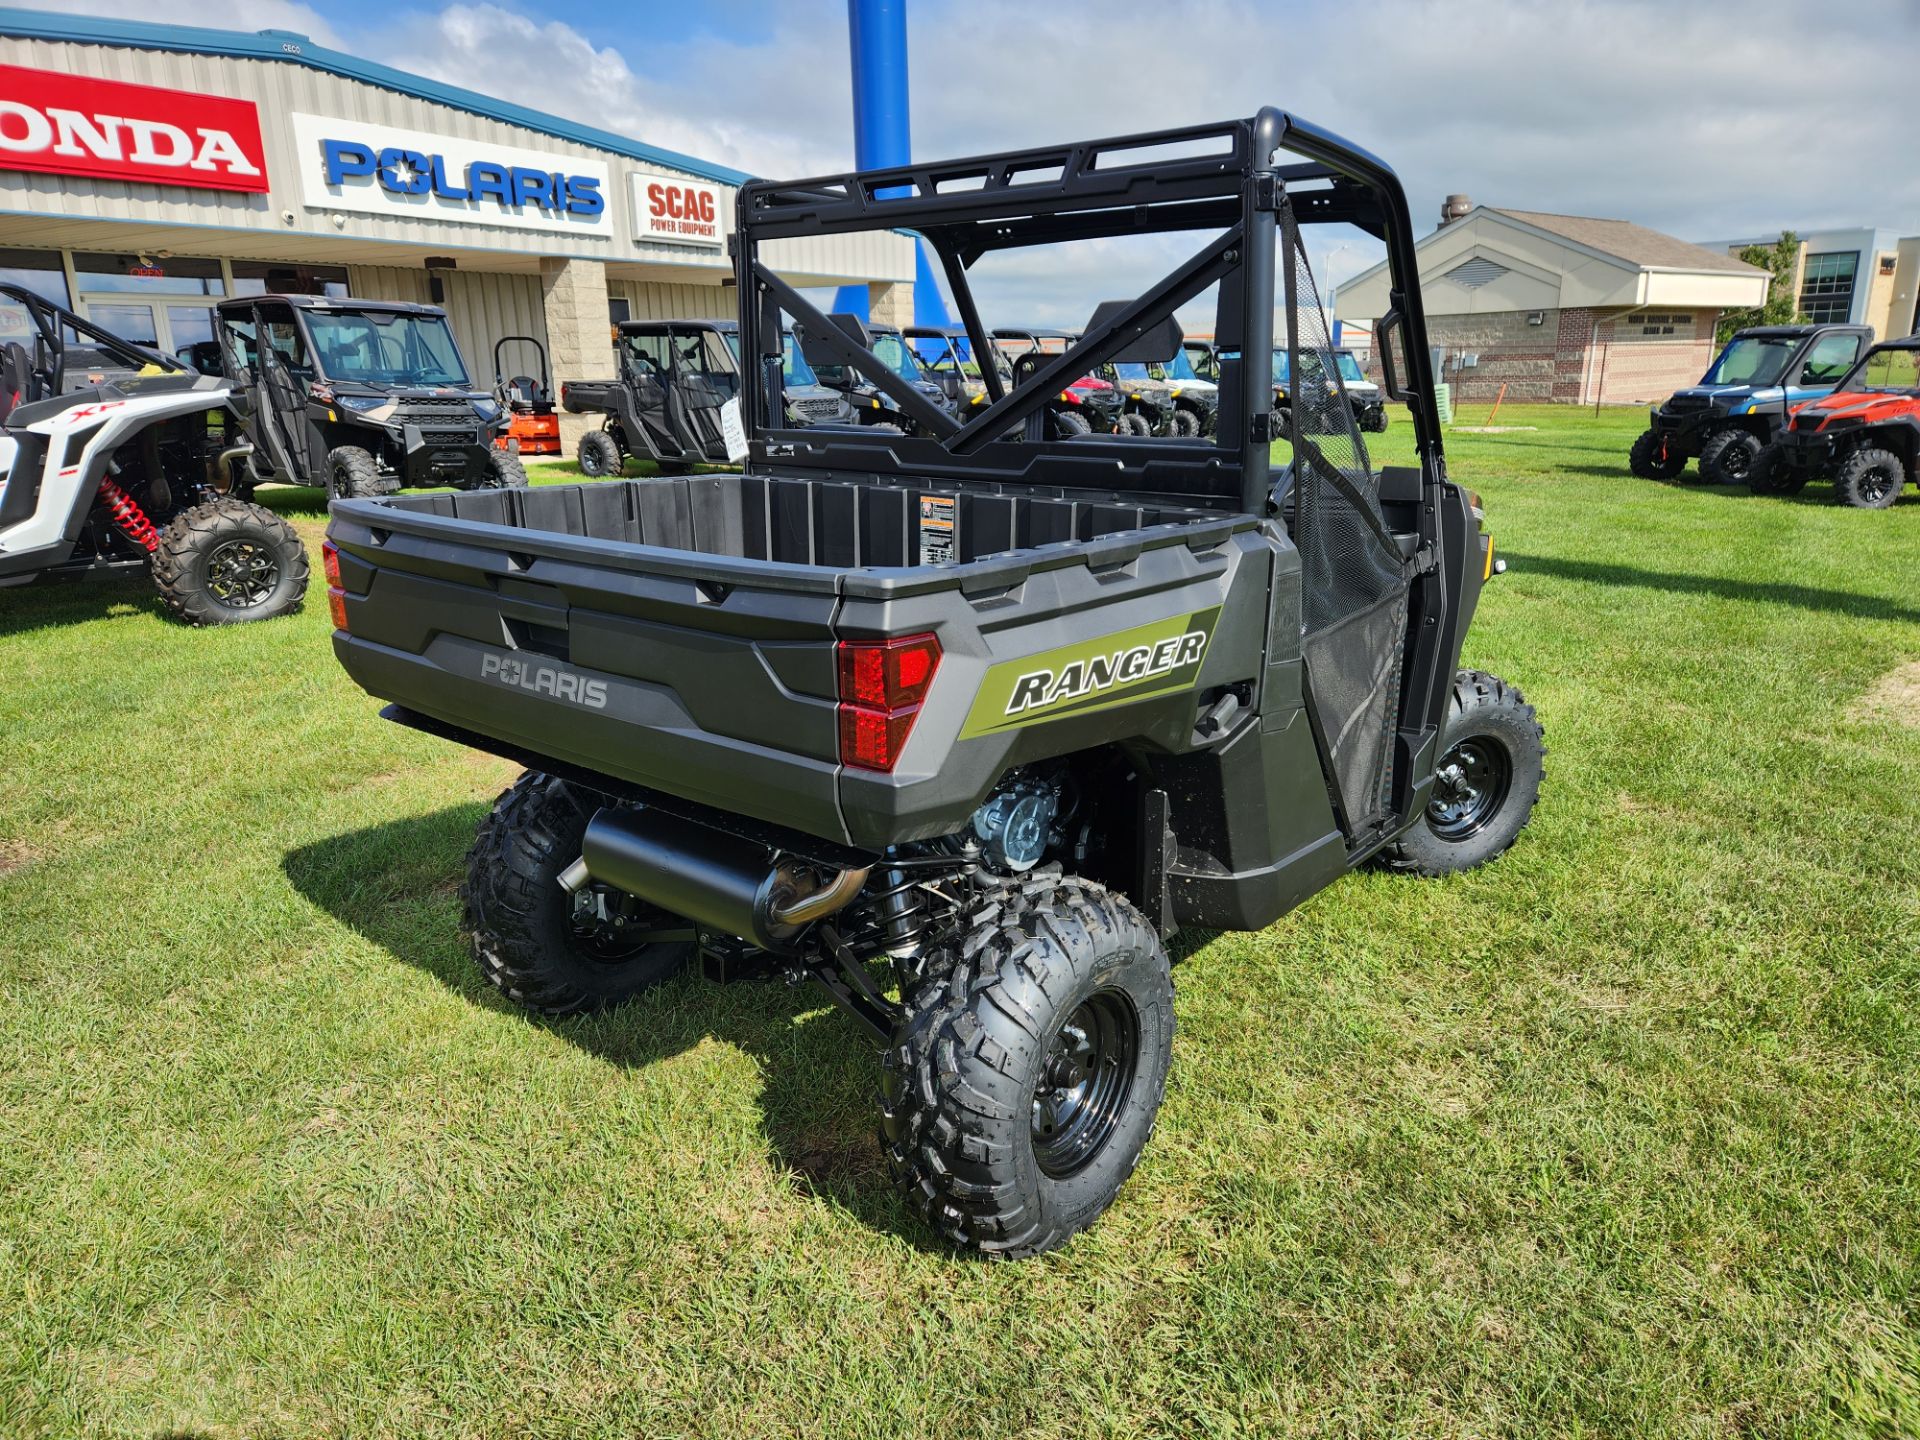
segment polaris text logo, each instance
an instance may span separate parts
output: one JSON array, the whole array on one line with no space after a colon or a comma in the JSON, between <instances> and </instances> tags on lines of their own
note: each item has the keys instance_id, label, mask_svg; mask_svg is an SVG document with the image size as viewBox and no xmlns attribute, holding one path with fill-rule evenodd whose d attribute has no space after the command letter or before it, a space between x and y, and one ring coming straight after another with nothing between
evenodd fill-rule
<instances>
[{"instance_id":1,"label":"polaris text logo","mask_svg":"<svg viewBox=\"0 0 1920 1440\"><path fill-rule=\"evenodd\" d=\"M1070 661L1056 671L1048 668L1021 675L1016 681L1004 713L1010 715L1094 694L1100 691L1159 677L1200 661L1208 641L1208 631L1194 630L1150 644L1141 644L1106 655Z\"/></svg>"},{"instance_id":2,"label":"polaris text logo","mask_svg":"<svg viewBox=\"0 0 1920 1440\"><path fill-rule=\"evenodd\" d=\"M300 171L305 202L311 209L358 212L425 223L454 222L602 236L612 235L613 219L608 204L610 169L598 161L447 135L435 135L371 125L352 118L294 114L291 119L297 147L303 158Z\"/></svg>"},{"instance_id":3,"label":"polaris text logo","mask_svg":"<svg viewBox=\"0 0 1920 1440\"><path fill-rule=\"evenodd\" d=\"M604 681L586 678L553 666L529 663L513 657L488 652L483 658L480 669L481 678L533 693L547 695L594 709L606 709L609 692Z\"/></svg>"},{"instance_id":4,"label":"polaris text logo","mask_svg":"<svg viewBox=\"0 0 1920 1440\"><path fill-rule=\"evenodd\" d=\"M549 213L595 216L604 212L605 202L597 178L481 160L467 164L457 184L450 176L447 156L394 146L378 148L358 141L326 138L321 140L327 184L338 185L348 178L373 176L381 187L396 195L432 195L438 199L459 202L489 200L514 210L533 205Z\"/></svg>"}]
</instances>

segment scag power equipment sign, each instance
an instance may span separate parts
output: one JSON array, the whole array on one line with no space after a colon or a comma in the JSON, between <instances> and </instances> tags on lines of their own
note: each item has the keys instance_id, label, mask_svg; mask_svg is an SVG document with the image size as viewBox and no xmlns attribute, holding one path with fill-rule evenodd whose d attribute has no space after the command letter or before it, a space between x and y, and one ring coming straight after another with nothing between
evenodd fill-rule
<instances>
[{"instance_id":1,"label":"scag power equipment sign","mask_svg":"<svg viewBox=\"0 0 1920 1440\"><path fill-rule=\"evenodd\" d=\"M256 106L242 100L11 66L0 66L0 168L255 193L267 192L269 185Z\"/></svg>"},{"instance_id":2,"label":"scag power equipment sign","mask_svg":"<svg viewBox=\"0 0 1920 1440\"><path fill-rule=\"evenodd\" d=\"M291 119L300 155L303 196L309 208L358 212L429 222L449 221L594 235L611 235L613 222L607 206L608 168L599 162L457 138L401 131L344 118L294 114Z\"/></svg>"},{"instance_id":3,"label":"scag power equipment sign","mask_svg":"<svg viewBox=\"0 0 1920 1440\"><path fill-rule=\"evenodd\" d=\"M632 176L636 240L720 248L724 243L720 186L675 176L642 173Z\"/></svg>"}]
</instances>

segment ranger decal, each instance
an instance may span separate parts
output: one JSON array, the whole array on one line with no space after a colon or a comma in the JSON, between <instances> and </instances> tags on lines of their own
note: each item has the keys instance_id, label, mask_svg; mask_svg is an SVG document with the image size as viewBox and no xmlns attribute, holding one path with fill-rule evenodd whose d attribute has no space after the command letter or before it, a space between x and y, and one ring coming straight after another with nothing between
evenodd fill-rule
<instances>
[{"instance_id":1,"label":"ranger decal","mask_svg":"<svg viewBox=\"0 0 1920 1440\"><path fill-rule=\"evenodd\" d=\"M1075 645L995 664L987 670L960 737L969 738L1071 714L1077 715L1191 688L1195 683L1220 612L1216 606L1204 612L1178 616Z\"/></svg>"}]
</instances>

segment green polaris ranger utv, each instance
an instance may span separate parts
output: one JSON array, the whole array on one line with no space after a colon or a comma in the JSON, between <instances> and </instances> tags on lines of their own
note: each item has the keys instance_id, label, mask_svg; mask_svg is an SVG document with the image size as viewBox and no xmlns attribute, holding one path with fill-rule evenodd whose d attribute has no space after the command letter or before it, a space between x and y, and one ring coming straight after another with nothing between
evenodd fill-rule
<instances>
[{"instance_id":1,"label":"green polaris ranger utv","mask_svg":"<svg viewBox=\"0 0 1920 1440\"><path fill-rule=\"evenodd\" d=\"M883 1077L882 1142L900 1188L935 1231L980 1254L1027 1257L1061 1246L1111 1204L1151 1136L1168 1078L1176 1009L1166 940L1181 928L1258 930L1363 864L1437 877L1492 860L1517 839L1542 783L1542 730L1517 688L1460 660L1492 551L1477 498L1446 474L1406 196L1386 165L1325 130L1270 109L1230 123L740 190L734 252L743 365L739 420L750 449L743 473L335 503L327 555L337 658L395 722L517 760L527 768L480 826L465 882L465 924L480 973L515 1003L552 1015L612 1007L694 966L716 982L772 974L817 982L872 1040ZM940 261L975 350L990 348L968 273L981 257L1023 247L1170 235L1185 258L1133 299L1096 305L1078 339L1009 380L984 372L990 400L955 416L787 282L765 258L781 241L912 230ZM1380 324L1385 389L1411 412L1417 464L1376 467L1337 376L1300 233L1306 225L1353 226L1385 243L1394 280ZM1105 364L1166 364L1181 348L1181 310L1211 314L1225 360L1214 435L1034 437L1030 425L1069 382ZM790 425L776 361L793 326L912 418L916 434ZM1296 393L1289 432L1277 426L1267 357L1276 343L1335 382Z\"/></svg>"}]
</instances>

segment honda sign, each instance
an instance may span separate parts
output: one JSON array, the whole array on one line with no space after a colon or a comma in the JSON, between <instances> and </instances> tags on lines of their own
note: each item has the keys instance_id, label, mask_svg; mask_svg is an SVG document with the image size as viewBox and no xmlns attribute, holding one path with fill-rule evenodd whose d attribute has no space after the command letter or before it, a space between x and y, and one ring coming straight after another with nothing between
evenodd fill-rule
<instances>
[{"instance_id":1,"label":"honda sign","mask_svg":"<svg viewBox=\"0 0 1920 1440\"><path fill-rule=\"evenodd\" d=\"M0 168L254 193L269 190L257 108L248 101L0 64Z\"/></svg>"}]
</instances>

